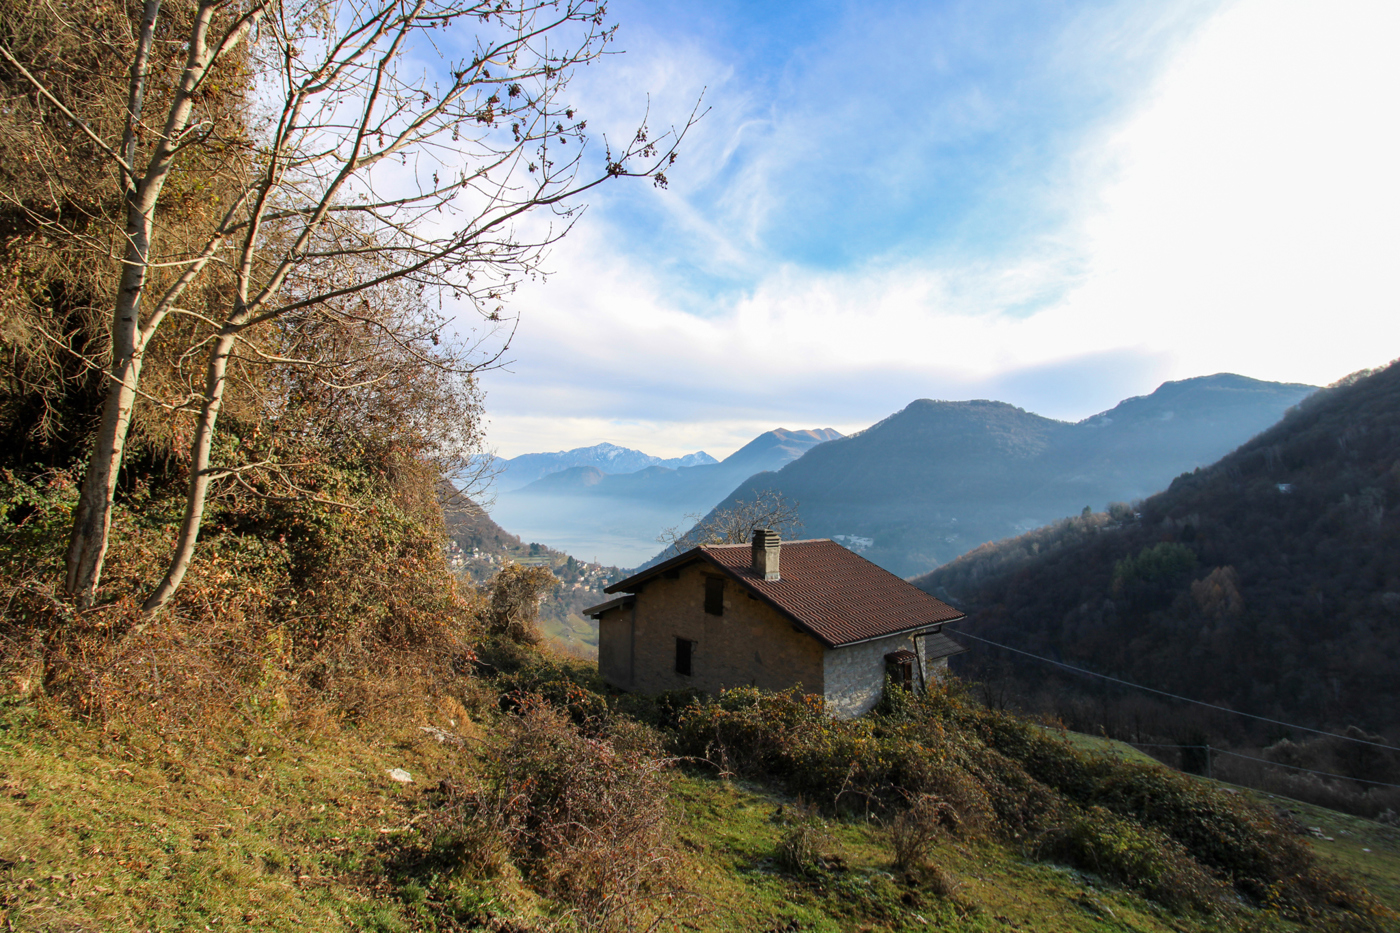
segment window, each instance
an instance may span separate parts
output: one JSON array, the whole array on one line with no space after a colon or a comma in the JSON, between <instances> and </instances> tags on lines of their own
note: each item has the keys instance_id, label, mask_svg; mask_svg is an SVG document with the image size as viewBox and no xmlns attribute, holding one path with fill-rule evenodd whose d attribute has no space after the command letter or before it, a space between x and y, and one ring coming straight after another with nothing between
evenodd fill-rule
<instances>
[{"instance_id":1,"label":"window","mask_svg":"<svg viewBox=\"0 0 1400 933\"><path fill-rule=\"evenodd\" d=\"M915 653L907 649L902 649L885 655L887 677L891 686L904 689L914 689L916 684L915 665L918 659Z\"/></svg>"},{"instance_id":2,"label":"window","mask_svg":"<svg viewBox=\"0 0 1400 933\"><path fill-rule=\"evenodd\" d=\"M705 588L704 611L709 614L716 615L723 615L723 601L725 585L724 577L708 576L705 579Z\"/></svg>"},{"instance_id":3,"label":"window","mask_svg":"<svg viewBox=\"0 0 1400 933\"><path fill-rule=\"evenodd\" d=\"M692 658L695 641L676 637L676 648L675 669L676 673L688 676L692 675Z\"/></svg>"},{"instance_id":4,"label":"window","mask_svg":"<svg viewBox=\"0 0 1400 933\"><path fill-rule=\"evenodd\" d=\"M912 662L906 661L893 661L887 663L887 670L890 681L893 685L907 689L911 687L914 679Z\"/></svg>"}]
</instances>

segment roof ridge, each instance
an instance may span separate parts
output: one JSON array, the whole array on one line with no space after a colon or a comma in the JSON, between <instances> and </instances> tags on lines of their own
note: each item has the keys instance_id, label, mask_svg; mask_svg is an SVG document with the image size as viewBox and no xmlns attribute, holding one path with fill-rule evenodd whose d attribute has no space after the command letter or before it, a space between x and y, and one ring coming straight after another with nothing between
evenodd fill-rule
<instances>
[{"instance_id":1,"label":"roof ridge","mask_svg":"<svg viewBox=\"0 0 1400 933\"><path fill-rule=\"evenodd\" d=\"M944 623L965 618L964 614L855 552L830 539L806 539L787 543L791 553L782 557L782 577L772 581L751 572L748 544L699 546L606 587L604 592L637 591L653 578L699 561L713 566L830 648L922 629L936 629Z\"/></svg>"},{"instance_id":2,"label":"roof ridge","mask_svg":"<svg viewBox=\"0 0 1400 933\"><path fill-rule=\"evenodd\" d=\"M826 542L837 544L832 538L812 538L805 539L780 540L781 546ZM707 549L730 548L751 548L751 542L745 542L736 544L702 544L697 547Z\"/></svg>"}]
</instances>

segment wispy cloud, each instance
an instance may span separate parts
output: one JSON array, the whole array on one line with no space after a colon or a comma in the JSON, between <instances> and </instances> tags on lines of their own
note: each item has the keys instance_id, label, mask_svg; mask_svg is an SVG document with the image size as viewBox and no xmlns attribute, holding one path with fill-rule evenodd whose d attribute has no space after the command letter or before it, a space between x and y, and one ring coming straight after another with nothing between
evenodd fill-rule
<instances>
[{"instance_id":1,"label":"wispy cloud","mask_svg":"<svg viewBox=\"0 0 1400 933\"><path fill-rule=\"evenodd\" d=\"M862 9L819 6L790 42L743 36L744 13L725 6L703 23L664 6L623 34L633 52L585 74L576 87L596 127L627 133L651 88L653 113L681 114L704 86L713 109L689 140L671 192L617 185L600 194L582 225L554 253L549 284L526 286L513 305L522 317L510 371L488 378L493 441L508 454L610 440L667 455L704 447L717 457L769 426L861 428L918 397L998 397L1051 416L1080 418L1168 379L1226 370L1264 378L1321 383L1400 353L1399 289L1390 271L1397 253L1397 64L1385 41L1396 32L1400 10L1385 2L1329 4L1247 0L1237 3L1088 4L1027 17L995 4L954 3L871 16Z\"/></svg>"}]
</instances>

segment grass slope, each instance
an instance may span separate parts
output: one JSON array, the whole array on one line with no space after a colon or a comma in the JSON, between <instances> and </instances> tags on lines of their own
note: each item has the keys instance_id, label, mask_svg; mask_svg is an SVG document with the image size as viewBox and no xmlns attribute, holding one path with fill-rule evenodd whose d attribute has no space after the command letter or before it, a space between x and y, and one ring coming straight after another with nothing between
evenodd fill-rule
<instances>
[{"instance_id":1,"label":"grass slope","mask_svg":"<svg viewBox=\"0 0 1400 933\"><path fill-rule=\"evenodd\" d=\"M453 698L411 698L359 725L332 715L249 705L238 715L188 731L95 725L48 701L4 701L0 714L0 925L6 931L206 930L389 931L479 929L523 931L568 928L578 915L508 862L488 871L442 839L443 786L474 783L490 770L498 719L494 693L472 714ZM1007 931L1291 931L1305 928L1264 910L1210 915L1169 908L1095 874L1031 857L1012 839L968 833L941 834L924 868L896 871L885 828L858 810L820 819L794 797L765 783L721 778L702 768L672 768L665 777L674 886L659 909L673 928L746 931L929 930ZM1338 816L1290 804L1302 821L1336 839L1313 844L1330 865L1366 878L1394 905L1399 854L1395 839ZM783 859L784 840L803 819L816 826L817 863L797 869ZM1066 736L1077 750L1137 761L1132 749L1087 736ZM587 681L586 666L552 661L545 667ZM388 773L396 767L411 772L413 783L396 783ZM573 702L597 702L596 693L574 693ZM424 725L449 737L440 742Z\"/></svg>"},{"instance_id":2,"label":"grass slope","mask_svg":"<svg viewBox=\"0 0 1400 933\"><path fill-rule=\"evenodd\" d=\"M1199 781L1228 788L1270 807L1292 819L1300 832L1307 832L1307 841L1325 867L1357 879L1373 894L1393 910L1400 911L1400 828L1288 798L1197 776ZM1129 744L1106 738L1068 731L1061 734L1075 747L1090 753L1110 756L1123 761L1154 763L1154 759Z\"/></svg>"},{"instance_id":3,"label":"grass slope","mask_svg":"<svg viewBox=\"0 0 1400 933\"><path fill-rule=\"evenodd\" d=\"M55 709L10 702L0 709L0 885L0 920L6 930L99 931L125 929L401 930L411 911L392 875L392 842L408 832L424 788L452 772L445 749L408 720L367 735L329 720L296 724L241 720L196 737L105 731ZM388 778L388 770L407 768L416 782L404 785Z\"/></svg>"},{"instance_id":4,"label":"grass slope","mask_svg":"<svg viewBox=\"0 0 1400 933\"><path fill-rule=\"evenodd\" d=\"M855 819L831 822L827 859L839 867L807 876L783 871L775 858L785 831L780 815L794 800L746 782L685 775L674 782L675 800L681 808L680 837L694 854L696 889L701 896L699 924L703 929L740 931L955 930L980 931L1034 930L1049 933L1107 930L1192 931L1216 929L1210 922L1177 915L1085 872L1024 859L1000 845L979 841L947 841L932 854L938 871L898 872L891 867L889 846L880 825Z\"/></svg>"}]
</instances>

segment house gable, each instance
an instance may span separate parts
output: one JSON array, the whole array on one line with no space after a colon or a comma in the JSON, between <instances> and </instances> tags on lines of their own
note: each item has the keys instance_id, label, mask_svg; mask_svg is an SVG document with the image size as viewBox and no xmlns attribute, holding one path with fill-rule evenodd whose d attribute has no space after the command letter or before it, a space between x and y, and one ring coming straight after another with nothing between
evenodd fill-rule
<instances>
[{"instance_id":1,"label":"house gable","mask_svg":"<svg viewBox=\"0 0 1400 933\"><path fill-rule=\"evenodd\" d=\"M798 684L805 693L823 693L824 649L821 643L761 599L755 597L709 561L693 560L650 576L638 586L631 603L607 604L594 610L600 621L599 664L602 677L615 687L649 693L688 689L714 693L726 687L754 686L767 690L784 690ZM689 660L690 674L679 673L676 668L682 654ZM711 595L711 609L719 608L719 613L705 611L707 590ZM715 579L725 581L717 598ZM689 644L678 649L678 639Z\"/></svg>"}]
</instances>

